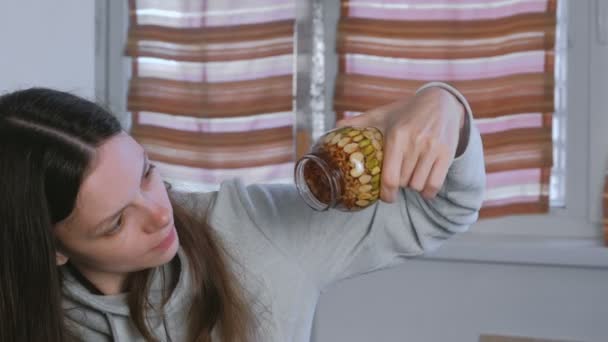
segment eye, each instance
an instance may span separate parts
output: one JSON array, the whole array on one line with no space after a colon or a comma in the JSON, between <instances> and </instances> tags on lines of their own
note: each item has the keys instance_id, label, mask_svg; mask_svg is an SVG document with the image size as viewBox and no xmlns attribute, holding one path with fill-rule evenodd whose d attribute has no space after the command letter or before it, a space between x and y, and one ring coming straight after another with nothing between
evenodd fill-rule
<instances>
[{"instance_id":1,"label":"eye","mask_svg":"<svg viewBox=\"0 0 608 342\"><path fill-rule=\"evenodd\" d=\"M117 233L121 230L123 218L123 215L121 214L117 221L113 225L112 227L105 232L105 235L111 236ZM152 176L153 171L156 167L156 165L149 163L146 171L144 175L146 179L147 178L150 178L151 174Z\"/></svg>"},{"instance_id":2,"label":"eye","mask_svg":"<svg viewBox=\"0 0 608 342\"><path fill-rule=\"evenodd\" d=\"M113 235L120 231L122 224L122 213L114 225L107 231L106 230L106 235Z\"/></svg>"},{"instance_id":3,"label":"eye","mask_svg":"<svg viewBox=\"0 0 608 342\"><path fill-rule=\"evenodd\" d=\"M156 165L150 163L147 170L146 169L145 176L147 178L149 178L156 166Z\"/></svg>"}]
</instances>

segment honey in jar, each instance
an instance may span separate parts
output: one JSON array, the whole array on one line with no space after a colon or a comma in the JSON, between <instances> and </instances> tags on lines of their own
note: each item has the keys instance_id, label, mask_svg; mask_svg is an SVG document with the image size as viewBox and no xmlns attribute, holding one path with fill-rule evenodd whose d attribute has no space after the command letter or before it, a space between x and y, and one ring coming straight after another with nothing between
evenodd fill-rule
<instances>
[{"instance_id":1,"label":"honey in jar","mask_svg":"<svg viewBox=\"0 0 608 342\"><path fill-rule=\"evenodd\" d=\"M367 207L379 200L383 154L383 134L375 127L363 127L365 128L347 126L326 132L313 146L310 152L297 161L295 168L295 182L300 195L311 208L321 211L333 208L344 211L356 211Z\"/></svg>"}]
</instances>

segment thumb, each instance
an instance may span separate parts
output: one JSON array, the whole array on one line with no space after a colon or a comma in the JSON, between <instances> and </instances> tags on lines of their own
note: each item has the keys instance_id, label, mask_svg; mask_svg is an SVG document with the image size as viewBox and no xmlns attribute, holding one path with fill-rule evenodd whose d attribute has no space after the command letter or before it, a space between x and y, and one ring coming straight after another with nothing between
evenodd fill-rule
<instances>
[{"instance_id":1,"label":"thumb","mask_svg":"<svg viewBox=\"0 0 608 342\"><path fill-rule=\"evenodd\" d=\"M365 127L371 125L371 116L369 112L367 112L358 115L342 119L336 122L336 127L339 128L347 126Z\"/></svg>"}]
</instances>

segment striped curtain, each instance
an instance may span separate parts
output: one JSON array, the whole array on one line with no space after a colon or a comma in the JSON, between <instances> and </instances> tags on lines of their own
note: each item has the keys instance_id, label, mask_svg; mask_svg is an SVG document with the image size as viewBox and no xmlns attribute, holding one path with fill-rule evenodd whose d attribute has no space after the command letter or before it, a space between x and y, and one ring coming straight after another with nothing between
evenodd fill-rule
<instances>
[{"instance_id":1,"label":"striped curtain","mask_svg":"<svg viewBox=\"0 0 608 342\"><path fill-rule=\"evenodd\" d=\"M422 83L435 80L446 81L462 91L470 102L483 139L488 177L488 191L481 213L482 218L514 214L545 213L549 207L549 185L552 162L552 114L554 110L554 52L556 25L556 0L341 0L341 15L338 27L337 50L339 58L339 69L335 87L334 109L338 118L351 116L398 98L413 94Z\"/></svg>"},{"instance_id":2,"label":"striped curtain","mask_svg":"<svg viewBox=\"0 0 608 342\"><path fill-rule=\"evenodd\" d=\"M223 179L241 177L246 182L286 182L292 179L294 153L292 99L294 5L293 1L258 0L129 0L129 28L126 54L131 57L131 75L128 98L128 109L132 114L131 134L142 144L165 178L175 186L194 191L214 190Z\"/></svg>"}]
</instances>

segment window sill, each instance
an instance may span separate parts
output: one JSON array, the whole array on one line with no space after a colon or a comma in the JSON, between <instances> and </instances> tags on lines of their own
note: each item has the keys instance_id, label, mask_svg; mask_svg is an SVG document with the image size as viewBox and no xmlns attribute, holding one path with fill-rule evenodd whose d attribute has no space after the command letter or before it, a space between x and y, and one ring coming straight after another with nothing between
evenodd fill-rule
<instances>
[{"instance_id":1,"label":"window sill","mask_svg":"<svg viewBox=\"0 0 608 342\"><path fill-rule=\"evenodd\" d=\"M488 234L473 232L467 232L454 237L447 241L441 248L423 257L427 259L434 260L471 262L523 264L550 266L603 268L608 268L608 247L603 246L601 238L540 236L529 236L510 234Z\"/></svg>"}]
</instances>

